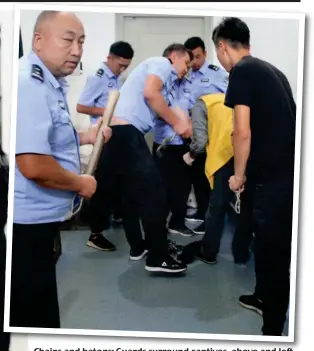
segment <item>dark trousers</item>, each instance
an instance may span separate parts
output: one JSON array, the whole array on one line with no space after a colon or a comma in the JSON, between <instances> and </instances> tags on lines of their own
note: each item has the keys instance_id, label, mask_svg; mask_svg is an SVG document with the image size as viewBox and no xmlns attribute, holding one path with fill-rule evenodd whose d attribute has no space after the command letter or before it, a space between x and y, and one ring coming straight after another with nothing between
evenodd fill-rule
<instances>
[{"instance_id":1,"label":"dark trousers","mask_svg":"<svg viewBox=\"0 0 314 351\"><path fill-rule=\"evenodd\" d=\"M233 194L229 187L229 178L234 174L233 165L233 159L215 173L214 178L214 186L210 193L208 206L205 217L205 234L202 240L202 247L205 255L211 257L216 256L219 252L221 239L225 223L225 219Z\"/></svg>"},{"instance_id":2,"label":"dark trousers","mask_svg":"<svg viewBox=\"0 0 314 351\"><path fill-rule=\"evenodd\" d=\"M263 316L263 335L271 335L280 336L283 330L289 303L290 285L290 273L291 251L293 204L293 176L288 173L276 179L258 183L252 188L253 210L253 227L255 235L255 262L256 284L255 294L262 300Z\"/></svg>"},{"instance_id":3,"label":"dark trousers","mask_svg":"<svg viewBox=\"0 0 314 351\"><path fill-rule=\"evenodd\" d=\"M0 350L7 351L9 351L10 339L10 333L5 333L3 332L4 320L4 306L5 300L4 302L5 296L5 278L6 256L6 239L3 230L1 230L0 235L0 290L0 343Z\"/></svg>"},{"instance_id":4,"label":"dark trousers","mask_svg":"<svg viewBox=\"0 0 314 351\"><path fill-rule=\"evenodd\" d=\"M171 216L169 223L169 228L176 229L185 227L185 219L187 208L187 203L190 191L191 191L191 167L186 164L183 159L183 155L189 151L188 147L184 145L168 145L164 152L163 157L160 158L155 154L159 144L155 143L153 145L153 153L156 163L159 168L165 185L169 207L170 208Z\"/></svg>"},{"instance_id":5,"label":"dark trousers","mask_svg":"<svg viewBox=\"0 0 314 351\"><path fill-rule=\"evenodd\" d=\"M56 276L56 271L54 249L54 241L59 229L59 223L49 223L45 224L34 224L30 225L14 224L13 230L11 285L10 318L10 327L16 327L43 328L60 328L60 323Z\"/></svg>"},{"instance_id":6,"label":"dark trousers","mask_svg":"<svg viewBox=\"0 0 314 351\"><path fill-rule=\"evenodd\" d=\"M119 187L122 198L123 207L122 211L123 225L127 239L132 250L139 251L145 247L150 251L150 255L161 257L167 255L168 251L166 222L168 211L166 195L161 176L143 134L132 125L112 126L112 139L104 146L95 175L98 184L96 192L91 199L89 209L89 222L92 232L99 233L104 229L105 218L110 216L115 184ZM139 220L141 220L145 234L145 243L143 239Z\"/></svg>"},{"instance_id":7,"label":"dark trousers","mask_svg":"<svg viewBox=\"0 0 314 351\"><path fill-rule=\"evenodd\" d=\"M205 219L205 215L208 207L208 200L210 192L210 187L209 182L206 176L205 171L206 153L197 156L191 167L191 177L195 196L197 204L197 212L199 216L203 219Z\"/></svg>"}]
</instances>

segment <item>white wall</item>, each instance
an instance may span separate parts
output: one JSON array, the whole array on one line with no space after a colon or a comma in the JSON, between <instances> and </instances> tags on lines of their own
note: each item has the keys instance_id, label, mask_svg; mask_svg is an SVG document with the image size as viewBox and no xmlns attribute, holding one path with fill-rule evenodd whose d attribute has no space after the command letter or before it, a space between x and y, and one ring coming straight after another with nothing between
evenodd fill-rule
<instances>
[{"instance_id":1,"label":"white wall","mask_svg":"<svg viewBox=\"0 0 314 351\"><path fill-rule=\"evenodd\" d=\"M77 12L76 14L81 20L85 28L86 38L82 60L83 66L83 75L79 76L72 76L68 77L70 88L68 98L69 105L74 121L81 125L81 121L78 121L78 116L76 116L76 105L80 94L85 82L87 75L97 71L101 62L106 59L110 45L115 41L115 15L110 13ZM21 13L21 28L23 41L24 53L25 54L31 50L32 34L34 25L37 17L40 11L30 10L23 10ZM88 121L87 117L82 117L84 118Z\"/></svg>"},{"instance_id":2,"label":"white wall","mask_svg":"<svg viewBox=\"0 0 314 351\"><path fill-rule=\"evenodd\" d=\"M249 18L243 17L242 20L245 21L249 28L251 33L251 51L252 55L269 62L274 65L286 75L290 83L293 93L296 99L297 87L298 52L299 38L299 25L298 20L290 19L277 19ZM216 26L222 18L220 17L214 17L213 25ZM219 65L219 64L214 51L213 56L213 63Z\"/></svg>"}]
</instances>

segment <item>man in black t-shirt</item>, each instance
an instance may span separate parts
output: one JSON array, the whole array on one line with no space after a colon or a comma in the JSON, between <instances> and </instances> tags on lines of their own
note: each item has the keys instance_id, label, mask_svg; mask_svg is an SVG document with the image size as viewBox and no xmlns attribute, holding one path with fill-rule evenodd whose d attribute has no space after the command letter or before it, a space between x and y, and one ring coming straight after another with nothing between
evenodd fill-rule
<instances>
[{"instance_id":1,"label":"man in black t-shirt","mask_svg":"<svg viewBox=\"0 0 314 351\"><path fill-rule=\"evenodd\" d=\"M234 174L229 181L230 190L241 191L245 188L251 199L251 208L253 216L253 228L255 236L255 262L256 284L254 295L240 296L240 304L263 315L263 334L280 336L283 330L289 303L292 224L295 135L296 107L291 89L288 81L284 74L271 64L250 55L250 31L246 24L238 18L226 18L214 29L212 38L216 49L217 57L223 67L229 72L229 84L224 104L234 110L234 125L233 136L234 158Z\"/></svg>"}]
</instances>

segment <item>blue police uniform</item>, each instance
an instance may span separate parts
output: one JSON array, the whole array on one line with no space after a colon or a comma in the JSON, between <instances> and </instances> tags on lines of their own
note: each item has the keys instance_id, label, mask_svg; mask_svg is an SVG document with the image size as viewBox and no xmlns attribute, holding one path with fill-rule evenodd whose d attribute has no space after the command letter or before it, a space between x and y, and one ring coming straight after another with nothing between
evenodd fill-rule
<instances>
[{"instance_id":1,"label":"blue police uniform","mask_svg":"<svg viewBox=\"0 0 314 351\"><path fill-rule=\"evenodd\" d=\"M83 91L80 96L78 104L85 106L103 108L107 105L110 90L119 90L121 86L121 82L119 81L118 76L113 73L107 65L103 62L100 67L97 71L96 74L88 76ZM100 116L90 116L91 124L95 124Z\"/></svg>"},{"instance_id":2,"label":"blue police uniform","mask_svg":"<svg viewBox=\"0 0 314 351\"><path fill-rule=\"evenodd\" d=\"M187 115L189 115L189 110L191 107L190 94L191 96L191 82L186 76L181 80L178 79L177 74L173 68L172 73L170 78L167 83L167 87L169 106L174 107L179 107L186 112ZM155 123L154 132L154 140L156 144L161 144L164 139L170 136L174 135L174 131L172 127L163 120L161 119L156 119ZM182 145L183 141L180 136L176 136L173 140L168 143L170 145Z\"/></svg>"},{"instance_id":3,"label":"blue police uniform","mask_svg":"<svg viewBox=\"0 0 314 351\"><path fill-rule=\"evenodd\" d=\"M228 84L228 73L223 69L217 66L205 62L199 70L195 71L191 71L189 78L192 82L191 105L193 106L198 98L203 95L218 93L226 93L227 88Z\"/></svg>"},{"instance_id":4,"label":"blue police uniform","mask_svg":"<svg viewBox=\"0 0 314 351\"><path fill-rule=\"evenodd\" d=\"M144 134L146 134L154 128L154 123L156 118L156 114L146 102L144 96L144 89L146 78L150 75L155 75L161 79L163 83L162 94L169 104L169 95L167 90L169 87L168 82L171 78L172 67L171 63L167 58L161 57L154 57L145 60L131 72L127 79L121 88L120 93L120 97L118 101L113 115L131 124Z\"/></svg>"},{"instance_id":5,"label":"blue police uniform","mask_svg":"<svg viewBox=\"0 0 314 351\"><path fill-rule=\"evenodd\" d=\"M16 155L33 153L51 156L65 169L80 175L79 138L71 122L66 96L68 86L65 79L56 79L35 53L31 52L27 57L21 58L19 72L16 142ZM45 188L38 185L33 181L23 177L16 164L15 169L14 204L14 223L23 224L33 224L57 222L65 220L71 210L72 202L75 194L69 191L65 191Z\"/></svg>"}]
</instances>

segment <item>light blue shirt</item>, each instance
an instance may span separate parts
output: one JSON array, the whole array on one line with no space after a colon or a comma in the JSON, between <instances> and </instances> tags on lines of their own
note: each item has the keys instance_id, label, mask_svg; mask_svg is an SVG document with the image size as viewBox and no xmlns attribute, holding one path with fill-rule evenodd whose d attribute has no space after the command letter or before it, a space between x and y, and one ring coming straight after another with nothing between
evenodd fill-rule
<instances>
[{"instance_id":1,"label":"light blue shirt","mask_svg":"<svg viewBox=\"0 0 314 351\"><path fill-rule=\"evenodd\" d=\"M52 156L63 168L80 175L79 139L70 119L66 96L68 86L65 79L56 79L35 53L31 52L20 60L18 88L16 141L16 155L23 154L39 154ZM15 170L14 201L14 223L29 224L57 222L65 220L72 206L72 201L75 195L73 192L44 188L23 176L16 165Z\"/></svg>"},{"instance_id":2,"label":"light blue shirt","mask_svg":"<svg viewBox=\"0 0 314 351\"><path fill-rule=\"evenodd\" d=\"M191 109L199 97L203 95L219 93L226 93L228 85L228 73L223 69L217 66L208 64L206 61L199 70L195 71L191 71L189 78L192 82L191 105Z\"/></svg>"},{"instance_id":3,"label":"light blue shirt","mask_svg":"<svg viewBox=\"0 0 314 351\"><path fill-rule=\"evenodd\" d=\"M108 100L110 90L119 90L121 86L118 76L113 73L107 65L103 62L97 72L93 75L88 76L83 90L81 94L79 99L78 104L90 107L95 107L102 108L106 107ZM100 116L90 116L91 124L95 124Z\"/></svg>"},{"instance_id":4,"label":"light blue shirt","mask_svg":"<svg viewBox=\"0 0 314 351\"><path fill-rule=\"evenodd\" d=\"M168 80L167 85L169 106L174 107L179 107L186 112L187 115L189 115L190 104L191 90L191 81L185 77L181 80L178 79L177 74L173 68L171 76L172 77ZM175 134L172 126L167 123L162 119L155 119L154 136L154 140L157 144L161 144L164 139ZM171 145L182 145L183 141L180 136L176 136L172 141L167 144Z\"/></svg>"},{"instance_id":5,"label":"light blue shirt","mask_svg":"<svg viewBox=\"0 0 314 351\"><path fill-rule=\"evenodd\" d=\"M163 57L154 57L145 60L132 71L124 83L120 90L120 96L113 115L130 123L140 131L145 134L153 129L156 117L156 114L146 102L144 96L144 90L146 79L149 75L155 75L159 77L163 83L162 94L168 103L167 81L170 79L172 66L169 60Z\"/></svg>"}]
</instances>

